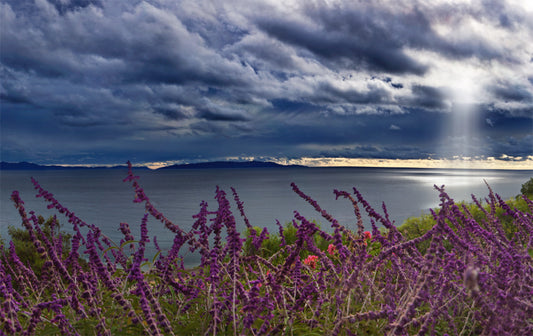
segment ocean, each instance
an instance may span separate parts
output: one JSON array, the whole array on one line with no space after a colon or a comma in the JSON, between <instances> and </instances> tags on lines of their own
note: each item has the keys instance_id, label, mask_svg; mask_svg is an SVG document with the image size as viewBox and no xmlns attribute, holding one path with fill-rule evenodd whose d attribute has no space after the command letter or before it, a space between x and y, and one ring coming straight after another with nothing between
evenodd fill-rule
<instances>
[{"instance_id":1,"label":"ocean","mask_svg":"<svg viewBox=\"0 0 533 336\"><path fill-rule=\"evenodd\" d=\"M363 168L236 168L227 169L161 170L133 170L151 201L165 216L185 230L189 230L194 222L192 216L199 212L201 200L208 202L210 210L216 210L215 190L217 185L226 191L241 232L245 226L234 201L230 187L235 187L243 203L246 214L252 225L266 228L271 232L277 232L276 219L285 224L293 219L295 210L309 219L316 220L326 229L327 223L314 209L291 190L290 183L295 182L301 190L313 198L342 224L354 229L356 220L351 203L344 199L335 200L334 189L352 192L353 187L357 188L368 202L381 213L382 202L386 205L390 217L398 225L408 218L426 213L439 204L439 196L433 185L445 185L448 192L456 201L471 200L471 193L481 199L489 195L485 180L495 192L505 199L518 195L521 185L533 176L533 171L490 170L417 169ZM13 171L9 170L0 171L0 233L4 241L8 240L8 226L21 227L21 220L10 198L12 190L18 190L27 210L47 217L56 213L46 208L46 204L42 198L36 198L30 176L34 177L65 206L86 222L99 226L109 238L118 243L122 237L118 230L120 222L127 222L136 236L144 211L144 206L133 202L134 193L130 184L122 181L128 172L124 169L96 169L92 170ZM160 223L151 217L149 221L149 236L157 236L158 244L164 249L171 245L174 236ZM65 231L71 231L66 218L57 215ZM365 216L365 226L370 229L370 223Z\"/></svg>"}]
</instances>

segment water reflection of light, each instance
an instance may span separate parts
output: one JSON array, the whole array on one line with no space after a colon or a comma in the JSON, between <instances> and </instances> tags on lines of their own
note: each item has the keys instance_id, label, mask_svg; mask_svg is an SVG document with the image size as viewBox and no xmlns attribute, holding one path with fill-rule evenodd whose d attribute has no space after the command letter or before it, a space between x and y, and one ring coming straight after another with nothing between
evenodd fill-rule
<instances>
[{"instance_id":1,"label":"water reflection of light","mask_svg":"<svg viewBox=\"0 0 533 336\"><path fill-rule=\"evenodd\" d=\"M452 188L469 186L474 184L481 185L503 179L501 176L497 176L486 171L481 172L473 170L461 170L457 171L449 170L436 172L419 172L413 173L413 171L405 172L409 174L397 176L397 178L405 180L410 180L420 185L426 185L431 188L435 185L440 186L444 185L444 186Z\"/></svg>"}]
</instances>

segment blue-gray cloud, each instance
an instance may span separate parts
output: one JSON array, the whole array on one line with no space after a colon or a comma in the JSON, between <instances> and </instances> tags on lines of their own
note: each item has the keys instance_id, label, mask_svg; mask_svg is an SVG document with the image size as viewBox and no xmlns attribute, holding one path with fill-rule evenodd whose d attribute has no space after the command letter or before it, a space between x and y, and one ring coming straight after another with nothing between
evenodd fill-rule
<instances>
[{"instance_id":1,"label":"blue-gray cloud","mask_svg":"<svg viewBox=\"0 0 533 336\"><path fill-rule=\"evenodd\" d=\"M470 74L484 83L471 105L477 109L476 134L471 135L470 145L483 147L477 152L486 156L532 155L533 87L530 51L533 14L504 1L475 1L453 7L445 2L400 1L393 3L314 2L296 1L290 6L280 7L267 1L214 3L199 1L0 0L0 96L2 124L2 159L11 161L107 163L134 159L139 161L188 160L257 155L277 157L324 156L403 158L451 156L444 141L459 141L457 134L445 135L452 124L455 89L452 74Z\"/></svg>"}]
</instances>

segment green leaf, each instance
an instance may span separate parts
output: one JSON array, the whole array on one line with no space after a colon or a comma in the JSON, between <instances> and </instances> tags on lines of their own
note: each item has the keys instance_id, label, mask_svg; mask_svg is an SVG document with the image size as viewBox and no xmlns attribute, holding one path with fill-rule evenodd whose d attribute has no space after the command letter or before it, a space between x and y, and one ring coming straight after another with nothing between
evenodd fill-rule
<instances>
[{"instance_id":1,"label":"green leaf","mask_svg":"<svg viewBox=\"0 0 533 336\"><path fill-rule=\"evenodd\" d=\"M127 244L138 243L140 242L136 240L135 240L131 240L123 242L120 246L120 249L123 249L125 245L126 246Z\"/></svg>"}]
</instances>

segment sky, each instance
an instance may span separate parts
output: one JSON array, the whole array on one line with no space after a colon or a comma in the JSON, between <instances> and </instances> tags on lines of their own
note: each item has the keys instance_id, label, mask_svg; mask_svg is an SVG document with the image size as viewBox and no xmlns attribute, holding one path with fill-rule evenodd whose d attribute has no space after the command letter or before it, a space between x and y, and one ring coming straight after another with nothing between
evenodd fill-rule
<instances>
[{"instance_id":1,"label":"sky","mask_svg":"<svg viewBox=\"0 0 533 336\"><path fill-rule=\"evenodd\" d=\"M152 166L220 160L257 160L314 165L453 166L462 162L477 167L533 169L533 2L518 0L397 0L351 1L158 0L0 0L0 109L2 161L76 165L121 164L129 161Z\"/></svg>"}]
</instances>

